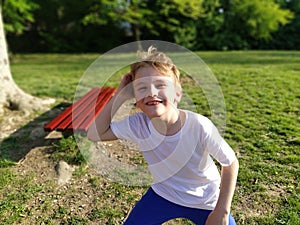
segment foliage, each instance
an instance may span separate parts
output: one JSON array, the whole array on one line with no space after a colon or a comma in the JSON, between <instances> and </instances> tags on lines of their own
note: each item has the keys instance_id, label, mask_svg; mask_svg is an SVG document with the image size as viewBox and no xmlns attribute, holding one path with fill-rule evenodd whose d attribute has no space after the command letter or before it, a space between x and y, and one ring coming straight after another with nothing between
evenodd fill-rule
<instances>
[{"instance_id":1,"label":"foliage","mask_svg":"<svg viewBox=\"0 0 300 225\"><path fill-rule=\"evenodd\" d=\"M192 21L188 21L178 28L174 34L174 39L175 43L176 43L187 48L191 50L195 49L195 47L197 44L197 32L196 27L195 27L193 22Z\"/></svg>"},{"instance_id":2,"label":"foliage","mask_svg":"<svg viewBox=\"0 0 300 225\"><path fill-rule=\"evenodd\" d=\"M279 1L282 7L290 9L294 14L294 17L290 23L284 26L279 27L278 31L272 34L272 36L271 40L267 41L262 41L259 43L261 48L266 49L295 49L295 46L300 46L300 38L299 40L300 32L300 1L295 0L287 1L281 0L283 1ZM253 46L256 47L257 49L257 46Z\"/></svg>"},{"instance_id":3,"label":"foliage","mask_svg":"<svg viewBox=\"0 0 300 225\"><path fill-rule=\"evenodd\" d=\"M128 33L132 32L136 39L136 40L140 40L140 27L146 27L150 29L153 28L152 24L146 19L143 18L148 17L152 17L153 12L147 8L147 6L144 1L135 0L131 1L122 0L117 2L115 1L105 1L100 4L104 5L107 10L104 14L108 15L109 19L113 21L122 29L126 29ZM89 22L95 21L95 17L95 16L99 18L99 10L96 10L89 13L87 17L90 18ZM103 21L99 20L95 22L100 23ZM96 9L101 7L96 5Z\"/></svg>"},{"instance_id":4,"label":"foliage","mask_svg":"<svg viewBox=\"0 0 300 225\"><path fill-rule=\"evenodd\" d=\"M58 1L46 0L48 1L37 0L33 0L40 5L40 9L36 13L36 23L33 24L32 31L25 38L31 39L37 37L41 37L42 41L38 43L37 47L41 49L40 51L59 52L80 52L88 50L91 51L97 51L96 46L103 42L111 36L115 35L118 40L117 34L115 32L114 25L107 19L109 18L106 11L108 9L101 4L99 7L102 10L97 13L102 16L98 18L97 22L102 21L99 26L96 22L93 24L88 26L86 17L90 11L94 10L92 3L92 0L82 1L74 1L70 0ZM108 48L112 46L111 45L106 42Z\"/></svg>"},{"instance_id":5,"label":"foliage","mask_svg":"<svg viewBox=\"0 0 300 225\"><path fill-rule=\"evenodd\" d=\"M34 11L38 9L38 5L33 2L30 0L10 0L8 1L3 1L4 3L2 7L3 9L3 19L5 24L4 26L6 31L9 32L18 34L18 35L22 33L25 29L29 29L30 25L30 23L34 22ZM0 6L2 5L1 3Z\"/></svg>"},{"instance_id":6,"label":"foliage","mask_svg":"<svg viewBox=\"0 0 300 225\"><path fill-rule=\"evenodd\" d=\"M231 1L227 0L221 0L219 1L211 1L205 5L209 12L208 17L201 19L199 23L197 23L198 31L200 39L203 40L197 49L201 48L204 49L216 49L220 50L237 49L247 49L255 47L257 48L257 42L261 40L265 40L265 43L271 39L273 33L279 29L279 27L283 26L291 21L293 17L293 13L284 7L282 7L276 2L272 0L261 1L257 0L252 1L246 0L235 0Z\"/></svg>"},{"instance_id":7,"label":"foliage","mask_svg":"<svg viewBox=\"0 0 300 225\"><path fill-rule=\"evenodd\" d=\"M182 24L189 20L196 20L199 18L204 16L204 12L202 6L202 0L196 0L190 1L186 0L182 1L175 0L172 0L168 1L164 1L162 2L158 1L154 6L153 4L154 8L155 9L159 12L154 22L161 28L170 31L174 32L177 28L178 26L182 26ZM151 7L151 5L148 6Z\"/></svg>"},{"instance_id":8,"label":"foliage","mask_svg":"<svg viewBox=\"0 0 300 225\"><path fill-rule=\"evenodd\" d=\"M267 0L263 1L259 0L254 0L250 1L246 0L233 0L230 7L232 11L231 14L233 14L232 20L239 21L243 21L244 26L245 26L243 30L247 32L252 37L258 39L266 39L270 38L270 34L278 29L280 25L285 25L293 18L293 14L289 10L280 8L280 5L276 4L273 0Z\"/></svg>"},{"instance_id":9,"label":"foliage","mask_svg":"<svg viewBox=\"0 0 300 225\"><path fill-rule=\"evenodd\" d=\"M190 29L184 29L185 22L192 19L195 20L201 16L202 16L202 0L184 1L180 0L158 1L144 1L136 0L130 1L125 0L121 1L99 1L94 3L93 9L84 19L85 23L93 23L102 24L106 22L98 15L101 14L101 4L105 6L106 11L104 14L108 16L110 20L114 21L120 28L124 30L127 35L132 35L136 40L140 40L143 32L144 33L152 34L156 36L160 35L162 30L175 33L175 36L180 26L181 31L188 32ZM185 40L177 37L176 40Z\"/></svg>"},{"instance_id":10,"label":"foliage","mask_svg":"<svg viewBox=\"0 0 300 225\"><path fill-rule=\"evenodd\" d=\"M216 49L220 50L235 49L270 48L298 48L299 20L299 0L284 1L266 0L262 1L258 0L206 0L170 0L166 1L134 0L130 1L124 0L88 0L84 1L58 0L14 0L5 2L4 13L6 28L9 32L8 39L11 51L48 52L92 52L107 51L118 45L142 39L158 39L177 43L193 50L206 49ZM22 35L16 35L22 31L24 31ZM35 45L28 45L34 41Z\"/></svg>"},{"instance_id":11,"label":"foliage","mask_svg":"<svg viewBox=\"0 0 300 225\"><path fill-rule=\"evenodd\" d=\"M195 25L195 21L202 17L205 17L205 13L203 7L203 0L195 0L191 1L187 0L182 1L174 0L167 1L157 1L154 5L150 0L148 7L153 11L157 12L151 23L155 24L154 28L151 32L157 36L161 36L166 32L170 34L170 37L166 37L171 41L174 41L179 44L192 49L194 48L197 38L197 33Z\"/></svg>"}]
</instances>

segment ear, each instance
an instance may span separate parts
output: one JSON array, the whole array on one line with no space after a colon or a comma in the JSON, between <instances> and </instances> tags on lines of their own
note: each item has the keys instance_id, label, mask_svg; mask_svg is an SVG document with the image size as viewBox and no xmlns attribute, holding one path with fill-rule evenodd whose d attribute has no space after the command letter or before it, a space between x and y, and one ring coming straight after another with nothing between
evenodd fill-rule
<instances>
[{"instance_id":1,"label":"ear","mask_svg":"<svg viewBox=\"0 0 300 225\"><path fill-rule=\"evenodd\" d=\"M181 99L182 95L182 88L178 86L176 87L176 91L175 100L174 98L175 103L179 103Z\"/></svg>"}]
</instances>

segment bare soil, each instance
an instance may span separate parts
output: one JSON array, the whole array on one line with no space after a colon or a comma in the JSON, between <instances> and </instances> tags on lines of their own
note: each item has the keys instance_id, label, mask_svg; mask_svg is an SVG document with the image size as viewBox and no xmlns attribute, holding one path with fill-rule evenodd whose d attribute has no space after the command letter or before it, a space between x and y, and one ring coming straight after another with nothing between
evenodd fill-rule
<instances>
[{"instance_id":1,"label":"bare soil","mask_svg":"<svg viewBox=\"0 0 300 225\"><path fill-rule=\"evenodd\" d=\"M73 173L70 179L60 182L60 178L57 169L58 162L53 160L50 156L53 152L54 146L63 137L61 133L57 132L48 133L43 130L43 126L62 111L64 109L59 107L46 112L38 117L32 116L24 116L21 112L6 110L4 114L0 118L0 143L3 144L8 141L12 140L16 141L16 148L10 147L9 158L17 164L11 168L21 179L28 177L32 177L32 182L42 187L42 191L35 193L32 199L28 201L26 207L29 215L23 215L22 224L50 224L45 220L54 221L54 224L73 224L65 222L73 218L91 218L94 209L98 209L103 206L116 204L116 208L121 208L123 215L116 215L114 219L105 220L98 215L99 219L94 219L87 224L122 224L126 216L134 204L135 200L131 201L128 205L128 199L123 200L119 197L120 193L112 193L108 197L106 191L114 192L115 190L111 187L115 184L109 182L98 174L93 168L87 166L76 172L79 166L69 165ZM114 142L105 143L106 147L110 152L110 157L113 157L120 161L131 161L136 151L130 150L128 146L116 141ZM141 187L133 190L136 201L140 198L145 189Z\"/></svg>"},{"instance_id":2,"label":"bare soil","mask_svg":"<svg viewBox=\"0 0 300 225\"><path fill-rule=\"evenodd\" d=\"M88 218L89 224L122 224L127 215L146 189L146 187L135 187L131 188L117 187L91 166L87 166L76 172L77 166L70 165L70 170L74 173L71 177L60 183L57 168L58 162L51 158L54 149L54 145L63 137L61 133L57 132L48 133L43 130L43 126L62 111L63 108L57 107L38 116L34 115L25 117L21 112L7 110L0 118L0 140L1 146L8 138L16 141L16 148L10 148L10 158L17 164L10 168L22 179L27 177L31 178L33 182L41 187L41 191L35 193L27 203L26 208L27 214L23 216L21 224L75 224L71 222L71 218ZM144 164L136 150L136 146L118 141L104 143L108 156L120 162L134 166ZM251 214L262 215L270 212L271 207L266 210L263 206L253 205L253 200L246 198L238 207ZM165 224L188 224L181 220L166 222ZM120 213L113 215L114 211L107 212L107 206L114 208ZM125 115L121 110L118 116L119 118ZM284 194L276 191L274 197L279 194ZM81 221L76 224L87 224ZM236 211L241 211L241 209L236 209ZM98 210L98 214L93 213ZM109 214L107 216L103 215L105 213ZM236 191L239 192L239 186Z\"/></svg>"},{"instance_id":3,"label":"bare soil","mask_svg":"<svg viewBox=\"0 0 300 225\"><path fill-rule=\"evenodd\" d=\"M0 118L0 145L13 141L17 145L12 145L9 150L9 158L17 164L11 167L14 173L18 176L20 180L27 178L31 180L30 183L40 187L42 191L36 191L30 200L26 202L26 206L25 214L20 216L23 218L13 224L23 224L27 225L40 224L86 224L109 225L118 225L122 224L134 205L140 198L146 190L148 186L128 186L108 179L96 168L88 165L82 169L75 165L69 165L70 169L73 173L71 177L63 182L59 182L60 178L57 169L58 162L51 158L55 146L60 139L64 138L62 133L58 132L45 132L43 126L56 116L63 111L66 106L56 107L38 116L36 115L24 116L24 114L18 111L5 110L5 112ZM131 143L126 143L119 141L104 142L106 153L108 157L124 164L134 167L141 165L145 167L144 162L135 145ZM129 113L136 112L131 103L129 103L119 110L115 119L120 119ZM186 224L183 220L177 219L164 223L169 225L176 224ZM18 186L13 188L23 188Z\"/></svg>"}]
</instances>

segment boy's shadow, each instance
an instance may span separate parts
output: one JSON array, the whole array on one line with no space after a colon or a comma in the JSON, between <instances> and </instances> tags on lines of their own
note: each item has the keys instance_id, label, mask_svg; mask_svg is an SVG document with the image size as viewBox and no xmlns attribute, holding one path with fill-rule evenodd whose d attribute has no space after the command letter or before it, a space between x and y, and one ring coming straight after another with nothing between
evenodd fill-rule
<instances>
[{"instance_id":1,"label":"boy's shadow","mask_svg":"<svg viewBox=\"0 0 300 225\"><path fill-rule=\"evenodd\" d=\"M62 111L71 104L67 103L60 103L60 104L42 114L35 118L25 125L21 127L0 142L0 161L5 161L18 162L22 159L29 153L32 148L40 147L53 146L53 143L57 142L61 137L54 137L48 138L49 132L44 132L44 125L46 124L62 112Z\"/></svg>"}]
</instances>

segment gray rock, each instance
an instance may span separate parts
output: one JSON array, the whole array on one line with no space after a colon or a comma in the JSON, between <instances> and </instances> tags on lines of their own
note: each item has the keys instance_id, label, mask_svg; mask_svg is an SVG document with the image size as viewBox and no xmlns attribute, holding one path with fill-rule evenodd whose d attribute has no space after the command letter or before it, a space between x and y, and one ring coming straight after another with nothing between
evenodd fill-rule
<instances>
[{"instance_id":1,"label":"gray rock","mask_svg":"<svg viewBox=\"0 0 300 225\"><path fill-rule=\"evenodd\" d=\"M57 181L59 185L63 185L69 181L72 176L73 171L74 173L74 168L64 161L60 160L55 166L55 169L58 176L58 180Z\"/></svg>"}]
</instances>

